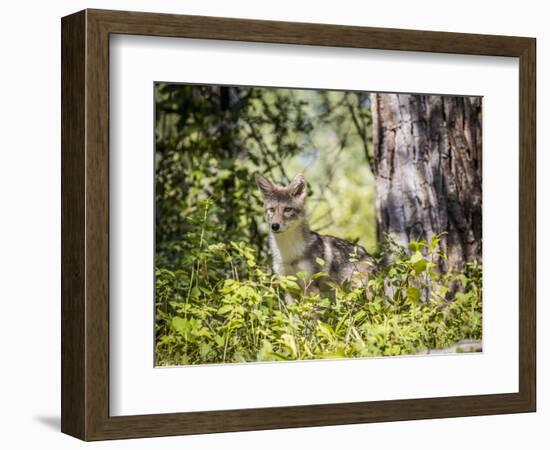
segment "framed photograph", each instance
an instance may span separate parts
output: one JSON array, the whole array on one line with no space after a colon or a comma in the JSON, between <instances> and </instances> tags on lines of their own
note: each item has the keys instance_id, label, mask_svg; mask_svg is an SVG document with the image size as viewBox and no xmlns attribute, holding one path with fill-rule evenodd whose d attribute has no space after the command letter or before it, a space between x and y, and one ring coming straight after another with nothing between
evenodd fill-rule
<instances>
[{"instance_id":1,"label":"framed photograph","mask_svg":"<svg viewBox=\"0 0 550 450\"><path fill-rule=\"evenodd\" d=\"M62 431L84 440L114 439L526 412L536 411L535 258L535 38L528 38L98 10L87 10L62 18Z\"/></svg>"}]
</instances>

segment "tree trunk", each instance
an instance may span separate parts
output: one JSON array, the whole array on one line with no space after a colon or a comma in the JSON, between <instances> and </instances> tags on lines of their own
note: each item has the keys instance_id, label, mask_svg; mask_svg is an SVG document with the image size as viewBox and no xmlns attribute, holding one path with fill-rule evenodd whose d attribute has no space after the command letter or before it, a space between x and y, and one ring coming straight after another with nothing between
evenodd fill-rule
<instances>
[{"instance_id":1,"label":"tree trunk","mask_svg":"<svg viewBox=\"0 0 550 450\"><path fill-rule=\"evenodd\" d=\"M373 128L373 170L376 180L376 208L379 239L387 231L399 244L406 245L411 241L430 240L435 235L446 232L441 241L441 250L447 254L448 259L439 261L440 268L447 271L451 266L460 269L465 262L481 261L482 247L482 183L481 97L459 97L428 95L388 94L371 94Z\"/></svg>"}]
</instances>

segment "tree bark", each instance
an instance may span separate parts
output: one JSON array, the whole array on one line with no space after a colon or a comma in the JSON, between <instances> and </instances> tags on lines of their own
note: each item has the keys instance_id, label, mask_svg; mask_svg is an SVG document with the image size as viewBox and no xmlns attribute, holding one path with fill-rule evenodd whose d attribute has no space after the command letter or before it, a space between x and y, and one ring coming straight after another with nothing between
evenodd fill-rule
<instances>
[{"instance_id":1,"label":"tree bark","mask_svg":"<svg viewBox=\"0 0 550 450\"><path fill-rule=\"evenodd\" d=\"M481 261L482 247L482 179L481 98L427 95L389 94L371 94L373 129L373 170L376 180L376 207L379 239L387 232L400 244L405 245L412 241L429 240L435 235L445 232L441 240L441 250L447 254L448 260L439 259L440 269L447 270L452 267L460 269L465 262Z\"/></svg>"}]
</instances>

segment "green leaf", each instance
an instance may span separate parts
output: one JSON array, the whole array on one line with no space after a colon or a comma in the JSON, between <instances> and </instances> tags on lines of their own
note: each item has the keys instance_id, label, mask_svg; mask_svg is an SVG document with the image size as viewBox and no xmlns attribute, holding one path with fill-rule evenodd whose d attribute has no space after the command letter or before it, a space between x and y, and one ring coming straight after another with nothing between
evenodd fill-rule
<instances>
[{"instance_id":1,"label":"green leaf","mask_svg":"<svg viewBox=\"0 0 550 450\"><path fill-rule=\"evenodd\" d=\"M419 251L417 251L410 257L409 261L411 265L417 274L425 271L427 267L427 262Z\"/></svg>"},{"instance_id":2,"label":"green leaf","mask_svg":"<svg viewBox=\"0 0 550 450\"><path fill-rule=\"evenodd\" d=\"M296 273L297 278L304 280L306 280L308 277L308 273L305 271L300 271Z\"/></svg>"},{"instance_id":3,"label":"green leaf","mask_svg":"<svg viewBox=\"0 0 550 450\"><path fill-rule=\"evenodd\" d=\"M426 243L425 241L421 241L417 242L418 241L413 241L408 244L408 246L409 250L413 252L417 252L421 250L426 247Z\"/></svg>"},{"instance_id":4,"label":"green leaf","mask_svg":"<svg viewBox=\"0 0 550 450\"><path fill-rule=\"evenodd\" d=\"M435 250L435 249L438 245L441 239L439 236L433 236L431 241L431 245L430 249L431 251Z\"/></svg>"},{"instance_id":5,"label":"green leaf","mask_svg":"<svg viewBox=\"0 0 550 450\"><path fill-rule=\"evenodd\" d=\"M311 280L316 280L323 277L327 277L328 275L327 273L323 272L320 272L313 274L311 278L313 279Z\"/></svg>"},{"instance_id":6,"label":"green leaf","mask_svg":"<svg viewBox=\"0 0 550 450\"><path fill-rule=\"evenodd\" d=\"M324 259L323 259L319 257L318 256L315 260L318 265L323 266L325 265L325 263Z\"/></svg>"},{"instance_id":7,"label":"green leaf","mask_svg":"<svg viewBox=\"0 0 550 450\"><path fill-rule=\"evenodd\" d=\"M286 333L282 335L282 340L284 344L289 350L290 351L293 358L296 358L298 355L297 348L295 340L293 336Z\"/></svg>"},{"instance_id":8,"label":"green leaf","mask_svg":"<svg viewBox=\"0 0 550 450\"><path fill-rule=\"evenodd\" d=\"M331 326L327 324L320 321L318 323L318 327L321 334L329 339L333 339L334 331Z\"/></svg>"},{"instance_id":9,"label":"green leaf","mask_svg":"<svg viewBox=\"0 0 550 450\"><path fill-rule=\"evenodd\" d=\"M232 176L233 174L233 172L227 169L223 169L218 172L218 178L222 180L226 179Z\"/></svg>"},{"instance_id":10,"label":"green leaf","mask_svg":"<svg viewBox=\"0 0 550 450\"><path fill-rule=\"evenodd\" d=\"M180 316L176 316L172 318L171 324L174 330L179 333L184 335L190 331L190 325L188 320L184 318L178 317Z\"/></svg>"},{"instance_id":11,"label":"green leaf","mask_svg":"<svg viewBox=\"0 0 550 450\"><path fill-rule=\"evenodd\" d=\"M218 309L218 314L224 315L228 313L233 309L232 305L225 305Z\"/></svg>"},{"instance_id":12,"label":"green leaf","mask_svg":"<svg viewBox=\"0 0 550 450\"><path fill-rule=\"evenodd\" d=\"M209 354L211 350L211 346L207 343L204 343L204 342L199 345L199 351L202 358L205 358Z\"/></svg>"},{"instance_id":13,"label":"green leaf","mask_svg":"<svg viewBox=\"0 0 550 450\"><path fill-rule=\"evenodd\" d=\"M302 291L299 285L295 281L288 279L290 277L286 277L286 279L281 279L281 287L286 291L291 293L300 294Z\"/></svg>"},{"instance_id":14,"label":"green leaf","mask_svg":"<svg viewBox=\"0 0 550 450\"><path fill-rule=\"evenodd\" d=\"M225 342L224 337L219 335L216 335L214 338L214 340L218 347L223 347Z\"/></svg>"},{"instance_id":15,"label":"green leaf","mask_svg":"<svg viewBox=\"0 0 550 450\"><path fill-rule=\"evenodd\" d=\"M346 356L344 351L342 348L338 348L335 352L326 353L319 356L324 359L338 359L345 358Z\"/></svg>"},{"instance_id":16,"label":"green leaf","mask_svg":"<svg viewBox=\"0 0 550 450\"><path fill-rule=\"evenodd\" d=\"M442 297L443 297L449 292L449 288L446 286L441 286L438 291L438 294Z\"/></svg>"},{"instance_id":17,"label":"green leaf","mask_svg":"<svg viewBox=\"0 0 550 450\"><path fill-rule=\"evenodd\" d=\"M417 304L420 298L420 291L419 289L415 287L409 286L407 289L407 300L413 304Z\"/></svg>"},{"instance_id":18,"label":"green leaf","mask_svg":"<svg viewBox=\"0 0 550 450\"><path fill-rule=\"evenodd\" d=\"M418 274L422 273L426 270L427 266L427 261L423 260L422 260L413 264L413 267L416 273Z\"/></svg>"},{"instance_id":19,"label":"green leaf","mask_svg":"<svg viewBox=\"0 0 550 450\"><path fill-rule=\"evenodd\" d=\"M421 252L419 251L415 251L411 256L409 260L411 264L413 264L423 260L423 256Z\"/></svg>"},{"instance_id":20,"label":"green leaf","mask_svg":"<svg viewBox=\"0 0 550 450\"><path fill-rule=\"evenodd\" d=\"M273 354L273 348L271 344L268 340L265 339L262 341L262 345L260 349L257 353L257 360L260 361L266 361L274 359Z\"/></svg>"}]
</instances>

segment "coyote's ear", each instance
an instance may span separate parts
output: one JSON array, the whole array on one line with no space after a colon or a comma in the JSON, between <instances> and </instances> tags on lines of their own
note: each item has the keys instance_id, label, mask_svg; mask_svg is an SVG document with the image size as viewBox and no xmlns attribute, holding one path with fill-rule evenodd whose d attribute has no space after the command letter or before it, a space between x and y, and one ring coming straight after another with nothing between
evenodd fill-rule
<instances>
[{"instance_id":1,"label":"coyote's ear","mask_svg":"<svg viewBox=\"0 0 550 450\"><path fill-rule=\"evenodd\" d=\"M274 190L274 184L268 179L259 174L255 174L255 177L256 183L261 193L263 198L265 199L271 196Z\"/></svg>"},{"instance_id":2,"label":"coyote's ear","mask_svg":"<svg viewBox=\"0 0 550 450\"><path fill-rule=\"evenodd\" d=\"M291 195L297 199L301 201L305 199L307 192L307 188L305 180L302 174L297 174L289 185L288 188Z\"/></svg>"}]
</instances>

